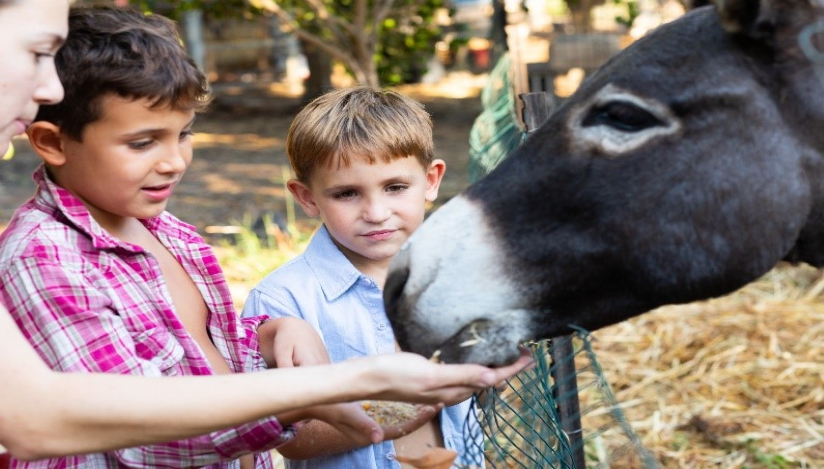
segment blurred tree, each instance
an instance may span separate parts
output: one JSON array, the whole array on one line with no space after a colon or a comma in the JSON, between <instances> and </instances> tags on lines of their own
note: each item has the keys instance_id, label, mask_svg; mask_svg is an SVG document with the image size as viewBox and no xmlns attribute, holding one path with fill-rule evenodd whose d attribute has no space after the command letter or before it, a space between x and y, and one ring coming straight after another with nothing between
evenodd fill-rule
<instances>
[{"instance_id":1,"label":"blurred tree","mask_svg":"<svg viewBox=\"0 0 824 469\"><path fill-rule=\"evenodd\" d=\"M440 39L440 28L436 22L437 10L445 7L444 0L281 0L248 0L251 5L278 16L283 24L299 38L305 49L341 62L358 83L373 85L392 85L416 81L426 70L426 63L434 54L435 43Z\"/></svg>"},{"instance_id":2,"label":"blurred tree","mask_svg":"<svg viewBox=\"0 0 824 469\"><path fill-rule=\"evenodd\" d=\"M565 0L570 13L573 28L575 32L589 32L591 29L591 12L594 7L604 4L606 0Z\"/></svg>"},{"instance_id":3,"label":"blurred tree","mask_svg":"<svg viewBox=\"0 0 824 469\"><path fill-rule=\"evenodd\" d=\"M591 16L593 8L609 2L626 8L626 15L615 18L618 23L628 28L631 27L632 23L639 13L639 0L565 0L566 5L570 13L573 28L575 32L590 32L592 28ZM695 1L693 0L678 0L681 1Z\"/></svg>"},{"instance_id":4,"label":"blurred tree","mask_svg":"<svg viewBox=\"0 0 824 469\"><path fill-rule=\"evenodd\" d=\"M159 0L130 0L133 5L178 19L189 10L202 10L205 17L247 17L259 15L276 15L282 26L299 39L309 62L311 76L307 83L305 99L310 99L330 88L331 61L339 61L358 83L373 85L392 85L416 81L426 70L426 63L434 54L435 43L440 39L440 28L436 23L437 10L446 6L443 0L183 0L174 2Z\"/></svg>"},{"instance_id":5,"label":"blurred tree","mask_svg":"<svg viewBox=\"0 0 824 469\"><path fill-rule=\"evenodd\" d=\"M145 11L153 11L164 15L176 20L179 20L186 11L198 10L202 11L204 15L214 18L241 17L249 17L261 14L261 10L250 5L247 0L180 0L176 1L166 0L129 0L129 3L138 7Z\"/></svg>"}]
</instances>

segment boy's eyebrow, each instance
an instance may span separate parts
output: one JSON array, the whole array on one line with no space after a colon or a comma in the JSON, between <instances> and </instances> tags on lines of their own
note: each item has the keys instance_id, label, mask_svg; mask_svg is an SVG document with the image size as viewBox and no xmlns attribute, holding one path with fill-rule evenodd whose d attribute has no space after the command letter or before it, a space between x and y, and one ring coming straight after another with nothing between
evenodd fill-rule
<instances>
[{"instance_id":1,"label":"boy's eyebrow","mask_svg":"<svg viewBox=\"0 0 824 469\"><path fill-rule=\"evenodd\" d=\"M158 128L148 128L144 129L140 129L130 133L124 134L124 137L129 137L146 134L149 134L161 131L165 131L168 129ZM195 115L184 127L184 129L188 129L193 126L197 116Z\"/></svg>"},{"instance_id":2,"label":"boy's eyebrow","mask_svg":"<svg viewBox=\"0 0 824 469\"><path fill-rule=\"evenodd\" d=\"M400 175L396 175L385 179L381 181L381 185L388 185L400 183L409 183L414 180L414 176L410 174L402 174Z\"/></svg>"},{"instance_id":3,"label":"boy's eyebrow","mask_svg":"<svg viewBox=\"0 0 824 469\"><path fill-rule=\"evenodd\" d=\"M398 175L388 178L384 180L384 184L390 184L394 182L407 182L414 179L414 175L408 174L401 174L403 175Z\"/></svg>"},{"instance_id":4,"label":"boy's eyebrow","mask_svg":"<svg viewBox=\"0 0 824 469\"><path fill-rule=\"evenodd\" d=\"M393 176L384 180L380 181L381 185L388 185L400 183L408 183L414 179L414 175L396 175L398 176ZM325 190L324 193L332 194L338 192L345 190L349 190L356 189L361 185L357 183L351 184L342 184L330 187Z\"/></svg>"},{"instance_id":5,"label":"boy's eyebrow","mask_svg":"<svg viewBox=\"0 0 824 469\"><path fill-rule=\"evenodd\" d=\"M353 184L342 184L326 188L323 193L328 195L343 191L350 190L357 188L357 185Z\"/></svg>"}]
</instances>

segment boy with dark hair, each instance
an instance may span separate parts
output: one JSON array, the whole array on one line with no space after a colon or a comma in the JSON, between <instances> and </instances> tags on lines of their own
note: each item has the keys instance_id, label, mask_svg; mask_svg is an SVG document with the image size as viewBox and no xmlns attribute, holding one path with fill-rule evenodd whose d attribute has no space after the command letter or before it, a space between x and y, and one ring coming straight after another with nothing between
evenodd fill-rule
<instances>
[{"instance_id":1,"label":"boy with dark hair","mask_svg":"<svg viewBox=\"0 0 824 469\"><path fill-rule=\"evenodd\" d=\"M296 177L286 185L306 213L323 221L305 252L267 276L252 292L245 303L244 318L265 314L275 318L301 318L311 323L322 337L333 363L363 356L394 352L399 349L384 309L382 293L389 263L415 229L423 222L427 203L435 201L445 169L445 161L435 158L431 118L420 103L397 92L360 86L329 92L307 105L294 119L287 137L287 154ZM464 456L463 426L470 413L468 401L441 410L428 421L420 421L407 435L390 435L396 439L371 445L353 442L321 422L313 422L293 440L279 449L292 469L400 469L395 456L419 457L431 447L447 447ZM284 338L299 346L301 339L295 335ZM463 465L473 462L460 457Z\"/></svg>"},{"instance_id":2,"label":"boy with dark hair","mask_svg":"<svg viewBox=\"0 0 824 469\"><path fill-rule=\"evenodd\" d=\"M262 323L265 317L238 321L225 279L212 251L192 228L164 211L168 200L192 159L191 130L196 112L208 102L209 90L205 78L181 46L174 23L158 15L147 16L134 10L110 8L75 8L70 13L68 39L55 60L65 87L65 99L59 104L43 107L27 133L31 144L45 164L34 173L39 191L34 199L20 208L0 239L0 300L39 354L55 370L77 372L103 372L152 376L225 374L261 370L273 363L274 333L313 330L299 321ZM165 444L27 463L15 460L14 467L218 467L271 468L269 450L292 438L293 430L285 425L324 412L322 407L290 412L196 438Z\"/></svg>"}]
</instances>

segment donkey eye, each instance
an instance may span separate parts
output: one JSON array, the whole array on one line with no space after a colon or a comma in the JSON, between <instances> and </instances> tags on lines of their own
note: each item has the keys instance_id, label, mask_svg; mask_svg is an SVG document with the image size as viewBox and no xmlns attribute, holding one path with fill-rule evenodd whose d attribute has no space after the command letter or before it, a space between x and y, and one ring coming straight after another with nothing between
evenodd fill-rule
<instances>
[{"instance_id":1,"label":"donkey eye","mask_svg":"<svg viewBox=\"0 0 824 469\"><path fill-rule=\"evenodd\" d=\"M622 131L631 132L637 132L655 126L663 126L664 123L646 110L632 103L625 101L612 101L591 108L581 124L584 127L603 126L608 126Z\"/></svg>"}]
</instances>

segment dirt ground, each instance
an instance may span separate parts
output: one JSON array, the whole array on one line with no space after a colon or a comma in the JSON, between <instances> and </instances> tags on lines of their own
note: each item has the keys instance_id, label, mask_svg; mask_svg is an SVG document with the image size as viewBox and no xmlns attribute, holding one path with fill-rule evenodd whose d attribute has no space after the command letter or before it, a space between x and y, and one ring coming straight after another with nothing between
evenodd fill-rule
<instances>
[{"instance_id":1,"label":"dirt ground","mask_svg":"<svg viewBox=\"0 0 824 469\"><path fill-rule=\"evenodd\" d=\"M195 158L169 205L169 211L193 225L211 242L221 238L212 232L226 231L221 228L258 219L264 213L271 213L276 220L285 218L284 176L288 177L288 161L283 147L289 125L300 107L299 95L281 83L254 79L249 82L220 83L214 86L214 102L207 112L198 117L195 127ZM462 190L467 184L467 167L470 130L474 120L481 111L480 91L485 81L485 75L474 75L467 72L456 72L435 84L408 86L400 90L421 101L433 117L436 155L447 162L447 170L438 203L442 203ZM12 160L0 161L0 229L7 224L15 209L33 195L34 188L30 175L40 162L25 140L19 138L15 142L16 154ZM298 218L302 215L297 207Z\"/></svg>"}]
</instances>

